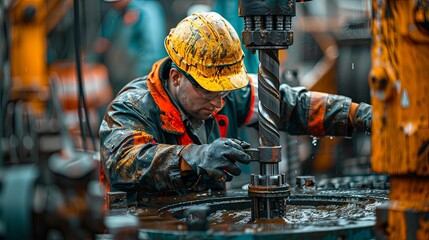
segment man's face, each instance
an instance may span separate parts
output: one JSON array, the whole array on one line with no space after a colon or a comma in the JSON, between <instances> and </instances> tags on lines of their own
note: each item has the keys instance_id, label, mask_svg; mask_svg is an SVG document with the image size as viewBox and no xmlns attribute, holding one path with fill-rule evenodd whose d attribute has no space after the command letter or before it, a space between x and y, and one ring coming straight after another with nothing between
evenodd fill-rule
<instances>
[{"instance_id":1,"label":"man's face","mask_svg":"<svg viewBox=\"0 0 429 240\"><path fill-rule=\"evenodd\" d=\"M194 118L200 120L204 120L208 119L213 112L218 108L221 108L222 104L222 97L225 95L215 92L209 92L201 88L196 87L182 74L179 75L180 83L177 93L177 100L179 104L185 112Z\"/></svg>"}]
</instances>

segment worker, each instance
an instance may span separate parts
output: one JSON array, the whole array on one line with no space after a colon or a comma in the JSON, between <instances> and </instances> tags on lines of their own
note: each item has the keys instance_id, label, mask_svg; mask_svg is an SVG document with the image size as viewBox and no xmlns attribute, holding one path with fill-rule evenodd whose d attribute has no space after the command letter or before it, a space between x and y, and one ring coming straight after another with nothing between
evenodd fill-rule
<instances>
[{"instance_id":1,"label":"worker","mask_svg":"<svg viewBox=\"0 0 429 240\"><path fill-rule=\"evenodd\" d=\"M166 34L165 23L165 14L162 6L157 0L103 0L106 4L107 9L103 17L99 37L95 40L94 49L89 55L88 60L102 63L106 66L109 72L109 78L115 94L117 94L128 81L140 76L147 75L151 69L151 65L161 58L167 56L164 48L162 42Z\"/></svg>"},{"instance_id":2,"label":"worker","mask_svg":"<svg viewBox=\"0 0 429 240\"><path fill-rule=\"evenodd\" d=\"M224 189L225 183L241 173L240 164L248 164L251 158L244 151L250 144L236 139L239 126L258 125L258 110L257 79L248 74L244 66L244 56L237 33L223 17L214 12L199 12L186 17L173 28L163 42L169 56L155 63L149 75L135 79L125 86L109 106L100 127L101 151L101 179L111 191L127 191L131 202L130 196L148 196L152 194L175 194L208 189L217 190ZM364 103L354 103L347 97L307 91L304 87L292 88L283 84L280 88L280 112L279 130L294 134L309 134L317 136L329 135L344 136L351 135L354 129L362 131L371 131L371 106Z\"/></svg>"}]
</instances>

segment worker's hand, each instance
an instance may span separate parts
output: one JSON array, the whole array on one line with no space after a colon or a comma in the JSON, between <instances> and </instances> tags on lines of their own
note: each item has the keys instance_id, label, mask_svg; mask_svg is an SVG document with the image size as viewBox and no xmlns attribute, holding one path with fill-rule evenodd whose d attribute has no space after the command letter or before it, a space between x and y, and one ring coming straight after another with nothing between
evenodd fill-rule
<instances>
[{"instance_id":1,"label":"worker's hand","mask_svg":"<svg viewBox=\"0 0 429 240\"><path fill-rule=\"evenodd\" d=\"M250 156L243 151L251 145L248 143L240 140L229 138L219 138L212 143L200 145L190 144L183 149L181 153L183 160L185 160L198 175L206 174L210 177L222 182L232 180L231 174L237 176L241 174L241 170L236 163L237 162L248 164L251 160Z\"/></svg>"},{"instance_id":2,"label":"worker's hand","mask_svg":"<svg viewBox=\"0 0 429 240\"><path fill-rule=\"evenodd\" d=\"M360 103L355 114L353 118L353 124L357 130L369 132L371 132L372 122L372 106L365 103Z\"/></svg>"}]
</instances>

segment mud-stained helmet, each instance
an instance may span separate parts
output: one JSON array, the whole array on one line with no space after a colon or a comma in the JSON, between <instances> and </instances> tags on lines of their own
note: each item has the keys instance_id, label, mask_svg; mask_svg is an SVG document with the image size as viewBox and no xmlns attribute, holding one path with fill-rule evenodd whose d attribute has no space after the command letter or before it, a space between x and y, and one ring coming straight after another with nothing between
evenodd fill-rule
<instances>
[{"instance_id":1,"label":"mud-stained helmet","mask_svg":"<svg viewBox=\"0 0 429 240\"><path fill-rule=\"evenodd\" d=\"M238 89L246 86L249 82L244 63L244 54L241 48L240 40L236 32L229 22L216 12L199 12L191 15L182 20L176 27L171 30L164 43L167 53L177 67L191 75L198 83L201 87L209 91L228 91Z\"/></svg>"}]
</instances>

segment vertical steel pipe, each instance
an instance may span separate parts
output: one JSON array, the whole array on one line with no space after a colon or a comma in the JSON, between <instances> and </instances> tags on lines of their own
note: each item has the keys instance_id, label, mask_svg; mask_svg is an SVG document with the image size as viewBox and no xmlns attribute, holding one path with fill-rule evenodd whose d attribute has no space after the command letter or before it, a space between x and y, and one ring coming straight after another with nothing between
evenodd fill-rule
<instances>
[{"instance_id":1,"label":"vertical steel pipe","mask_svg":"<svg viewBox=\"0 0 429 240\"><path fill-rule=\"evenodd\" d=\"M281 160L281 152L279 128L280 117L279 70L279 65L278 50L286 48L293 43L293 33L291 30L291 19L295 14L295 0L282 1L274 0L261 1L255 0L239 0L239 15L244 18L244 29L242 33L243 42L247 48L254 51L258 50L260 64L258 74L259 117L259 151L260 175L251 175L251 181L248 192L252 200L252 219L255 220L263 218L269 219L283 217L287 200L290 194L289 186L286 182L286 174L279 174L279 163Z\"/></svg>"}]
</instances>

